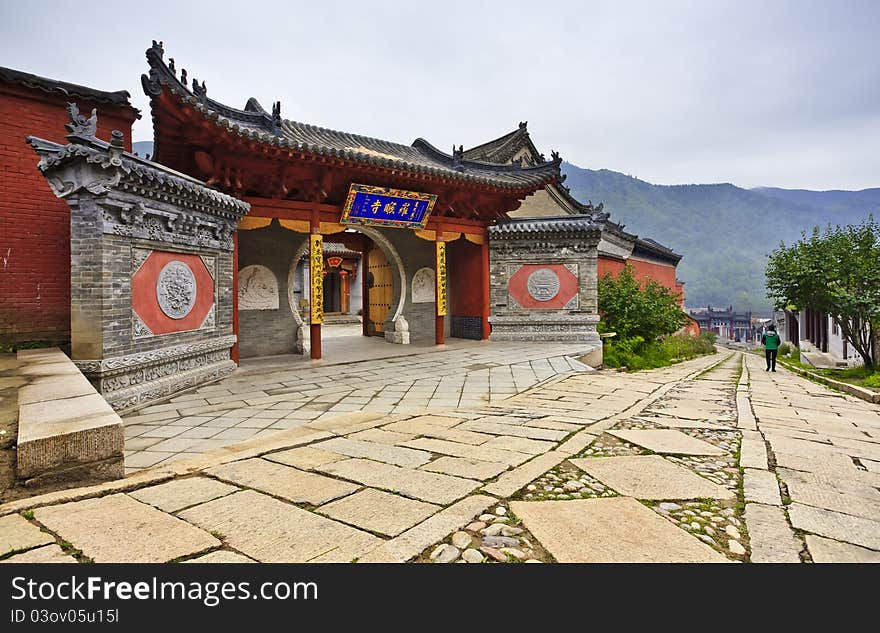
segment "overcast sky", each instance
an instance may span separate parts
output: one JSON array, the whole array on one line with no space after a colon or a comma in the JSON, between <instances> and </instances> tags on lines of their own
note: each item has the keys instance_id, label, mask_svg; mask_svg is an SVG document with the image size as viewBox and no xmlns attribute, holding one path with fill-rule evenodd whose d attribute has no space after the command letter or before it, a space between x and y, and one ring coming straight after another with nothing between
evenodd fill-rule
<instances>
[{"instance_id":1,"label":"overcast sky","mask_svg":"<svg viewBox=\"0 0 880 633\"><path fill-rule=\"evenodd\" d=\"M555 148L571 163L593 169L608 168L659 184L730 182L738 185L820 189L880 188L880 1L764 2L487 1L385 2L323 0L275 2L168 2L0 0L0 65L107 90L127 89L144 117L134 128L134 140L152 140L149 106L139 80L146 67L144 52L152 39L164 39L166 54L207 85L209 97L240 108L253 95L268 109L280 98L283 117L409 144L420 136L448 152L453 144L475 145L502 135L527 119L533 141L546 156Z\"/></svg>"}]
</instances>

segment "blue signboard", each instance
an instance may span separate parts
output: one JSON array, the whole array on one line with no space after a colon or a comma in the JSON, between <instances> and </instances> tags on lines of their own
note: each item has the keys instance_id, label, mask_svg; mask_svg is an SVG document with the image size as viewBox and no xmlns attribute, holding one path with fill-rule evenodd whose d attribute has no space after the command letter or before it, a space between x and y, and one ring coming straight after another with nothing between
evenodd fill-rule
<instances>
[{"instance_id":1,"label":"blue signboard","mask_svg":"<svg viewBox=\"0 0 880 633\"><path fill-rule=\"evenodd\" d=\"M344 207L341 222L345 224L359 224L403 228L424 229L437 198L437 195L365 185L352 184Z\"/></svg>"}]
</instances>

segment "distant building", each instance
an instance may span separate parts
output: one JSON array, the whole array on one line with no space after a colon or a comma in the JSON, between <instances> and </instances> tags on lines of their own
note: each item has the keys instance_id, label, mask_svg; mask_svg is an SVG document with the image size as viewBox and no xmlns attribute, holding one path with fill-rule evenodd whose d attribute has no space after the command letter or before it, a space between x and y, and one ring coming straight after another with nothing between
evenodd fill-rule
<instances>
[{"instance_id":1,"label":"distant building","mask_svg":"<svg viewBox=\"0 0 880 633\"><path fill-rule=\"evenodd\" d=\"M786 310L780 314L780 325L779 330L784 340L788 341L800 348L802 352L807 352L802 357L810 363L825 366L837 366L844 367L861 365L864 361L846 340L837 321L826 313L810 308L795 312Z\"/></svg>"},{"instance_id":2,"label":"distant building","mask_svg":"<svg viewBox=\"0 0 880 633\"><path fill-rule=\"evenodd\" d=\"M584 214L599 218L602 229L598 250L598 277L608 273L616 275L628 264L632 266L637 277L656 281L679 295L679 305L684 306L684 282L676 277L677 266L682 256L652 239L640 237L624 230L626 226L612 221L601 203L595 206L590 202L584 203L576 199L561 182L550 184L526 198L518 209L508 213L512 218L551 217ZM544 158L530 138L526 122L521 122L516 130L483 144L464 150L464 157L471 160L495 163L515 163L526 167L541 164Z\"/></svg>"},{"instance_id":3,"label":"distant building","mask_svg":"<svg viewBox=\"0 0 880 633\"><path fill-rule=\"evenodd\" d=\"M725 309L719 310L708 306L704 308L689 309L689 314L697 323L701 331L711 331L716 333L720 338L735 341L745 341L753 339L755 332L752 322L752 311L734 312L732 305Z\"/></svg>"}]
</instances>

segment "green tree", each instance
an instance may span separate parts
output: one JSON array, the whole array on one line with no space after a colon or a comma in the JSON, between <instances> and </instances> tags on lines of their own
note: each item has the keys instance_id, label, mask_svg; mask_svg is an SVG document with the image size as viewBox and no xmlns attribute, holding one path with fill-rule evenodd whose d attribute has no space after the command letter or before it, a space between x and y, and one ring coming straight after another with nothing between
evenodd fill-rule
<instances>
[{"instance_id":1,"label":"green tree","mask_svg":"<svg viewBox=\"0 0 880 633\"><path fill-rule=\"evenodd\" d=\"M639 337L648 342L655 341L659 338L673 333L681 328L686 320L686 316L678 304L679 295L653 280L648 280L643 284L635 278L634 269L628 265L615 277L607 273L598 280L598 309L602 317L604 330L616 332L619 339L629 339Z\"/></svg>"},{"instance_id":2,"label":"green tree","mask_svg":"<svg viewBox=\"0 0 880 633\"><path fill-rule=\"evenodd\" d=\"M880 324L880 225L871 217L857 225L828 227L822 233L817 226L808 237L805 231L798 241L787 247L783 243L770 254L766 271L768 295L777 307L812 308L829 314L839 323L842 334L863 359L866 368L873 368L878 360L872 341Z\"/></svg>"}]
</instances>

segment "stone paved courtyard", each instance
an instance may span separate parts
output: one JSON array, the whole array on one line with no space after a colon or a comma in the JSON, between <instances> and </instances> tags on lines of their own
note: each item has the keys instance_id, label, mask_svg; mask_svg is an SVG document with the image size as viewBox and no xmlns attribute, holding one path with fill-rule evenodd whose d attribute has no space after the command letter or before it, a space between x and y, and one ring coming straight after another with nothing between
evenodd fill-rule
<instances>
[{"instance_id":1,"label":"stone paved courtyard","mask_svg":"<svg viewBox=\"0 0 880 633\"><path fill-rule=\"evenodd\" d=\"M586 366L574 359L578 349L566 344L534 345L498 342L490 343L453 339L441 349L432 345L394 345L353 334L361 325L332 327L325 346L327 359L316 364L300 356L283 356L245 360L239 370L229 378L172 399L169 403L147 407L125 418L126 473L182 457L199 454L317 420L330 420L343 414L360 411L383 414L407 413L425 410L443 410L480 405L520 393L542 381L558 375L586 370Z\"/></svg>"},{"instance_id":2,"label":"stone paved courtyard","mask_svg":"<svg viewBox=\"0 0 880 633\"><path fill-rule=\"evenodd\" d=\"M515 346L501 354L492 348L440 351L433 366L420 355L400 359L408 368L385 368L408 384L423 376L437 382L420 411L402 403L412 386L383 402L384 410L318 410L318 415L290 428L255 433L246 441L211 452L171 460L120 480L88 488L63 491L0 506L0 556L9 561L400 562L851 562L880 561L880 408L817 385L784 370L767 374L759 357L726 351L663 369L632 374L582 371L545 347L544 358L529 358ZM249 410L290 412L258 400L280 396L298 379L269 372L239 375L190 397L202 402L143 413L158 428L196 414L186 409L202 407L208 413ZM336 380L318 381L335 369L317 365L303 392L341 387L335 406L356 391L347 366L335 366ZM458 402L425 410L446 382L454 387ZM483 398L462 399L469 374L481 371ZM357 388L376 393L350 405L370 405L385 389L360 383ZM498 370L504 389L493 390L493 370ZM462 369L480 363L497 363L492 369ZM210 409L232 401L234 409ZM308 403L325 395L307 393Z\"/></svg>"}]
</instances>

